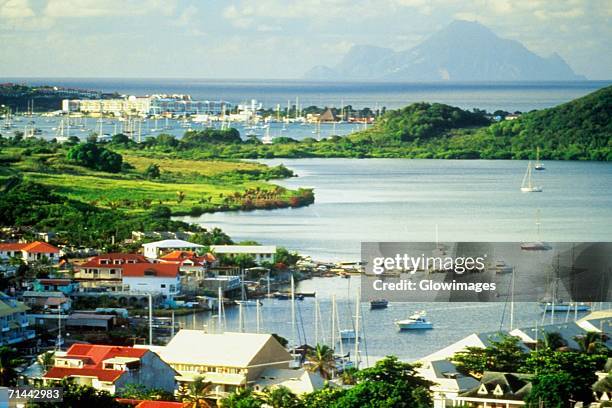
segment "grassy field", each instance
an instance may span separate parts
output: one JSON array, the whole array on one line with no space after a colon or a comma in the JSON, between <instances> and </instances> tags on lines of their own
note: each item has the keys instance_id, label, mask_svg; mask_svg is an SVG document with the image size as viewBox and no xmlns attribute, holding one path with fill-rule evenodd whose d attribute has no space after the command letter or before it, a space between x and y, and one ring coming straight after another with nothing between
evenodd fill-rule
<instances>
[{"instance_id":1,"label":"grassy field","mask_svg":"<svg viewBox=\"0 0 612 408\"><path fill-rule=\"evenodd\" d=\"M296 193L290 190L279 189L274 185L258 178L264 178L268 167L263 164L235 161L197 160L173 159L161 157L143 157L125 152L121 152L125 161L135 168L119 173L105 173L70 164L64 160L65 152L33 154L24 153L24 149L18 148L3 149L2 157L13 157L12 163L0 165L0 179L11 174L22 174L24 178L49 186L56 192L67 197L101 207L123 209L132 212L144 211L156 205L164 205L170 207L173 213L180 214L238 208L240 199L229 199L247 191L268 192L276 192L275 199L288 201ZM144 170L151 164L157 164L161 171L161 178L153 180L146 179L143 175Z\"/></svg>"}]
</instances>

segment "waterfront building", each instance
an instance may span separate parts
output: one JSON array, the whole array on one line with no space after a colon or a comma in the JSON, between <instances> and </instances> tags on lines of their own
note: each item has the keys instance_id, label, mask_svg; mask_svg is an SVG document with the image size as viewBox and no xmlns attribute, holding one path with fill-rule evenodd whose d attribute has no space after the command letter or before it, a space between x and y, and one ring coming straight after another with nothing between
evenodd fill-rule
<instances>
[{"instance_id":1,"label":"waterfront building","mask_svg":"<svg viewBox=\"0 0 612 408\"><path fill-rule=\"evenodd\" d=\"M82 344L75 344L65 352L56 352L54 356L54 365L43 375L43 384L50 385L65 378L71 379L77 384L90 386L99 390L104 390L114 394L124 388L129 384L139 384L148 388L155 388L171 392L175 391L175 378L176 372L156 354L146 349L128 347Z\"/></svg>"},{"instance_id":2,"label":"waterfront building","mask_svg":"<svg viewBox=\"0 0 612 408\"><path fill-rule=\"evenodd\" d=\"M8 296L0 291L0 346L11 345L35 338L35 331L29 329L29 322L25 313L30 309L24 303L16 301L14 298Z\"/></svg>"},{"instance_id":3,"label":"waterfront building","mask_svg":"<svg viewBox=\"0 0 612 408\"><path fill-rule=\"evenodd\" d=\"M499 407L510 408L516 408L525 406L525 399L530 393L532 386L530 380L531 374L526 374L495 372L484 372L479 384L470 390L457 396L458 406L473 408Z\"/></svg>"},{"instance_id":4,"label":"waterfront building","mask_svg":"<svg viewBox=\"0 0 612 408\"><path fill-rule=\"evenodd\" d=\"M75 280L80 283L81 287L85 290L97 290L118 291L122 290L122 271L125 266L141 263L150 264L149 260L143 256L138 254L122 253L108 253L89 258L88 260L80 265L75 265Z\"/></svg>"},{"instance_id":5,"label":"waterfront building","mask_svg":"<svg viewBox=\"0 0 612 408\"><path fill-rule=\"evenodd\" d=\"M195 251L203 248L205 246L178 239L167 239L143 244L144 256L150 259L155 259L174 251Z\"/></svg>"},{"instance_id":6,"label":"waterfront building","mask_svg":"<svg viewBox=\"0 0 612 408\"><path fill-rule=\"evenodd\" d=\"M59 262L60 250L56 247L45 242L37 241L28 243L0 243L0 261L7 261L14 257L20 259L25 263L30 263L38 261L47 260L56 265Z\"/></svg>"},{"instance_id":7,"label":"waterfront building","mask_svg":"<svg viewBox=\"0 0 612 408\"><path fill-rule=\"evenodd\" d=\"M212 398L224 398L239 388L254 385L266 369L276 368L287 369L292 359L288 351L270 334L239 333L227 332L219 334L213 334L197 330L180 330L166 346L135 346L149 348L156 353L179 373L177 377L179 383L188 384L198 377L203 377L204 381L213 383Z\"/></svg>"},{"instance_id":8,"label":"waterfront building","mask_svg":"<svg viewBox=\"0 0 612 408\"><path fill-rule=\"evenodd\" d=\"M181 288L178 264L140 263L135 264L127 264L123 266L122 277L122 291L132 293L161 294L165 300L170 300L181 292Z\"/></svg>"},{"instance_id":9,"label":"waterfront building","mask_svg":"<svg viewBox=\"0 0 612 408\"><path fill-rule=\"evenodd\" d=\"M56 291L64 293L66 296L74 292L78 289L78 283L74 282L70 279L39 278L41 279L36 279L33 283L33 291Z\"/></svg>"},{"instance_id":10,"label":"waterfront building","mask_svg":"<svg viewBox=\"0 0 612 408\"><path fill-rule=\"evenodd\" d=\"M264 262L274 263L277 247L269 245L268 246L262 245L211 245L210 248L215 254L221 254L229 256L244 255L248 255L252 256L256 264L260 265Z\"/></svg>"},{"instance_id":11,"label":"waterfront building","mask_svg":"<svg viewBox=\"0 0 612 408\"><path fill-rule=\"evenodd\" d=\"M103 115L107 114L116 116L133 115L147 116L150 115L163 115L178 116L204 114L215 115L222 115L226 109L231 109L231 103L224 101L196 100L192 100L189 95L162 95L140 96L131 95L118 98L90 99L64 99L62 102L62 111L69 113L78 112L97 115Z\"/></svg>"},{"instance_id":12,"label":"waterfront building","mask_svg":"<svg viewBox=\"0 0 612 408\"><path fill-rule=\"evenodd\" d=\"M114 314L82 313L72 313L66 320L66 327L68 328L90 330L103 330L108 331L117 325L117 316Z\"/></svg>"}]
</instances>

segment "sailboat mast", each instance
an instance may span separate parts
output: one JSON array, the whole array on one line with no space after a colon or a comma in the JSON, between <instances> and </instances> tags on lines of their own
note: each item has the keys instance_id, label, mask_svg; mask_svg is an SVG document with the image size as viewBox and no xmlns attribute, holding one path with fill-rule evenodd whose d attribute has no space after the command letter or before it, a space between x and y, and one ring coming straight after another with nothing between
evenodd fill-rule
<instances>
[{"instance_id":1,"label":"sailboat mast","mask_svg":"<svg viewBox=\"0 0 612 408\"><path fill-rule=\"evenodd\" d=\"M336 343L335 330L336 332L336 302L335 295L332 295L332 308L331 315L332 319L331 324L331 344L333 349L335 349Z\"/></svg>"},{"instance_id":2,"label":"sailboat mast","mask_svg":"<svg viewBox=\"0 0 612 408\"><path fill-rule=\"evenodd\" d=\"M218 291L218 332L222 334L222 315L223 299L222 290L221 286L219 286Z\"/></svg>"},{"instance_id":3,"label":"sailboat mast","mask_svg":"<svg viewBox=\"0 0 612 408\"><path fill-rule=\"evenodd\" d=\"M318 300L315 296L314 318L315 334L315 346L320 343L319 342L319 326L318 317L319 319L318 312Z\"/></svg>"},{"instance_id":4,"label":"sailboat mast","mask_svg":"<svg viewBox=\"0 0 612 408\"><path fill-rule=\"evenodd\" d=\"M360 364L359 355L359 331L360 309L360 294L358 290L357 294L356 305L355 328L355 368L359 370L359 362Z\"/></svg>"},{"instance_id":5,"label":"sailboat mast","mask_svg":"<svg viewBox=\"0 0 612 408\"><path fill-rule=\"evenodd\" d=\"M294 345L297 345L296 332L296 323L295 302L295 287L294 278L292 274L291 279L291 313L292 335L292 340Z\"/></svg>"}]
</instances>

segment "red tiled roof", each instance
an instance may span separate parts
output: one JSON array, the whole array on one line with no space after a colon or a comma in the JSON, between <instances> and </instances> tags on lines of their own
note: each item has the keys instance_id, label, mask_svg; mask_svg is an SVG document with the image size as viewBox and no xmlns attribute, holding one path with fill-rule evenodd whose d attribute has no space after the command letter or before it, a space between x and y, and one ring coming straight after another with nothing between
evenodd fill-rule
<instances>
[{"instance_id":1,"label":"red tiled roof","mask_svg":"<svg viewBox=\"0 0 612 408\"><path fill-rule=\"evenodd\" d=\"M117 264L109 263L111 264L101 264L99 260L105 259L113 261L115 260L128 261L135 261L138 263L150 263L147 258L139 254L127 253L108 253L89 258L86 262L80 265L80 267L89 267L118 268L116 267L122 268L125 263Z\"/></svg>"},{"instance_id":2,"label":"red tiled roof","mask_svg":"<svg viewBox=\"0 0 612 408\"><path fill-rule=\"evenodd\" d=\"M114 382L126 372L119 370L106 370L99 368L75 368L55 367L51 367L48 372L44 376L44 378L57 379L62 379L68 377L93 377L97 378L101 381L110 382Z\"/></svg>"},{"instance_id":3,"label":"red tiled roof","mask_svg":"<svg viewBox=\"0 0 612 408\"><path fill-rule=\"evenodd\" d=\"M111 358L120 357L142 358L148 351L147 349L141 349L130 347L102 345L82 344L74 344L67 351L65 357L83 359L85 367L81 368L51 367L44 377L47 378L59 379L72 376L96 377L101 381L114 382L125 372L120 370L107 370L103 369L103 361Z\"/></svg>"},{"instance_id":4,"label":"red tiled roof","mask_svg":"<svg viewBox=\"0 0 612 408\"><path fill-rule=\"evenodd\" d=\"M0 251L25 251L31 253L59 253L59 248L44 242L36 241L29 243L0 243Z\"/></svg>"},{"instance_id":5,"label":"red tiled roof","mask_svg":"<svg viewBox=\"0 0 612 408\"><path fill-rule=\"evenodd\" d=\"M189 260L193 261L194 263L198 263L202 264L208 262L213 262L217 260L212 253L208 253L199 257L194 251L173 251L163 256L158 259L162 262L177 262L182 263L182 261Z\"/></svg>"},{"instance_id":6,"label":"red tiled roof","mask_svg":"<svg viewBox=\"0 0 612 408\"><path fill-rule=\"evenodd\" d=\"M165 264L144 264L127 264L123 265L123 277L142 277L146 276L163 277L176 277L179 272L179 266L173 263Z\"/></svg>"},{"instance_id":7,"label":"red tiled roof","mask_svg":"<svg viewBox=\"0 0 612 408\"><path fill-rule=\"evenodd\" d=\"M146 400L141 402L134 408L183 408L188 406L189 404L181 402L159 401Z\"/></svg>"}]
</instances>

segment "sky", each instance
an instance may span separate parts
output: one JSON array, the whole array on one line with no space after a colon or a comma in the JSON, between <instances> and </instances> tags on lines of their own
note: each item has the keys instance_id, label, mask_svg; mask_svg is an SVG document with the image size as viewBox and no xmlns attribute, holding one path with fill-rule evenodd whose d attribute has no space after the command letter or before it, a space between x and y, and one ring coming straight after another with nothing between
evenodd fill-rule
<instances>
[{"instance_id":1,"label":"sky","mask_svg":"<svg viewBox=\"0 0 612 408\"><path fill-rule=\"evenodd\" d=\"M410 48L456 19L477 21L489 27L501 37L517 40L534 52L545 57L557 51L576 72L590 79L612 79L612 0L477 0L473 1L439 0L184 0L0 0L0 77L102 77L203 78L278 79L299 78L314 65L335 65L353 44L369 44L401 50Z\"/></svg>"}]
</instances>

